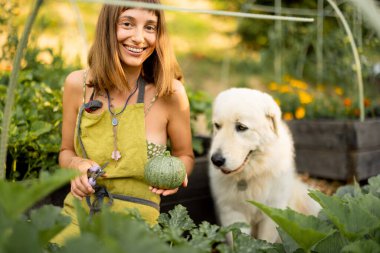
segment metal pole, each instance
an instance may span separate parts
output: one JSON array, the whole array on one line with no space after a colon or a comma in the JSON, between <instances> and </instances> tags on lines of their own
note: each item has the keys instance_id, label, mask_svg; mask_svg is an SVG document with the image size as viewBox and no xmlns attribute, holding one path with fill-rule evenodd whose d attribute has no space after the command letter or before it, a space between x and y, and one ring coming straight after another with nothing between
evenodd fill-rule
<instances>
[{"instance_id":1,"label":"metal pole","mask_svg":"<svg viewBox=\"0 0 380 253\"><path fill-rule=\"evenodd\" d=\"M318 6L317 27L317 41L316 50L317 70L317 84L321 84L323 82L322 77L323 79L323 45L324 17L324 0L318 0Z\"/></svg>"},{"instance_id":2,"label":"metal pole","mask_svg":"<svg viewBox=\"0 0 380 253\"><path fill-rule=\"evenodd\" d=\"M330 4L337 14L343 25L349 39L354 58L356 71L357 73L357 81L358 89L359 101L360 117L360 121L364 121L365 117L364 104L364 93L362 75L362 71L361 66L360 59L357 47L350 28L343 14L335 3L331 0L327 0L329 4Z\"/></svg>"},{"instance_id":3,"label":"metal pole","mask_svg":"<svg viewBox=\"0 0 380 253\"><path fill-rule=\"evenodd\" d=\"M280 20L276 20L275 23L275 46L274 50L275 54L274 65L275 76L276 82L280 83L282 80L282 29L282 21ZM275 0L275 12L276 16L281 14L281 9L282 5L281 0Z\"/></svg>"},{"instance_id":4,"label":"metal pole","mask_svg":"<svg viewBox=\"0 0 380 253\"><path fill-rule=\"evenodd\" d=\"M7 90L7 94L3 117L1 138L0 143L0 179L5 179L6 158L7 152L8 135L11 118L11 116L14 100L15 90L16 90L18 74L20 69L20 63L22 59L24 51L26 47L33 23L38 13L39 9L43 2L43 0L36 0L27 21L21 38L19 43L17 47L16 55L14 60L12 70L9 81Z\"/></svg>"}]
</instances>

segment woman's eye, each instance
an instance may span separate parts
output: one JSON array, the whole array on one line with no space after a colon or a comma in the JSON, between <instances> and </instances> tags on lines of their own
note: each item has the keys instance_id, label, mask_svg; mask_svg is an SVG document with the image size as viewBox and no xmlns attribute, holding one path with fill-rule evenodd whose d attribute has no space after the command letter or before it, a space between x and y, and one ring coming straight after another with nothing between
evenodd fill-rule
<instances>
[{"instance_id":1,"label":"woman's eye","mask_svg":"<svg viewBox=\"0 0 380 253\"><path fill-rule=\"evenodd\" d=\"M132 27L132 23L130 22L122 22L122 26L127 27L127 28Z\"/></svg>"},{"instance_id":2,"label":"woman's eye","mask_svg":"<svg viewBox=\"0 0 380 253\"><path fill-rule=\"evenodd\" d=\"M155 32L157 29L157 27L153 25L150 25L146 26L146 29L151 32Z\"/></svg>"},{"instance_id":3,"label":"woman's eye","mask_svg":"<svg viewBox=\"0 0 380 253\"><path fill-rule=\"evenodd\" d=\"M236 124L235 128L237 130L235 131L242 132L248 130L248 127L242 124Z\"/></svg>"},{"instance_id":4,"label":"woman's eye","mask_svg":"<svg viewBox=\"0 0 380 253\"><path fill-rule=\"evenodd\" d=\"M221 126L217 123L214 123L214 125L215 129L219 130Z\"/></svg>"}]
</instances>

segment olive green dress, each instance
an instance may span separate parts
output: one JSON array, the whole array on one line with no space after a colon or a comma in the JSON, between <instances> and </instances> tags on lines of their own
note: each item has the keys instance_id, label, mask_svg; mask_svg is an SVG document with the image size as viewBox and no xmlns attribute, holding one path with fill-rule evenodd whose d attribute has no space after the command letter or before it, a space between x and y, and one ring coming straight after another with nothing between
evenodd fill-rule
<instances>
[{"instance_id":1,"label":"olive green dress","mask_svg":"<svg viewBox=\"0 0 380 253\"><path fill-rule=\"evenodd\" d=\"M137 209L145 220L150 224L155 224L159 215L159 210L160 196L151 192L148 184L144 182L144 166L150 157L164 153L166 146L147 142L145 132L144 93L145 87L145 83L143 80L139 85L138 98L137 103L126 107L124 111L116 116L118 121L117 128L117 145L122 157L116 161L110 157L114 149L114 137L113 133L114 129L111 120L113 116L103 104L104 111L99 114L87 113L82 107L77 120L77 128L75 134L75 150L78 155L92 160L101 165L108 163L104 170L108 174L106 178L97 178L97 186L104 186L108 194L109 192L113 198L111 210L119 212L126 212L130 209ZM79 227L73 203L74 197L70 192L64 200L63 214L67 215L72 218L72 223L52 240L52 243L63 244L64 240L68 238L79 234ZM83 206L89 213L93 211L91 205L97 197L93 195L89 198L85 198L81 201ZM105 196L103 202L107 203L110 198ZM121 196L128 199L118 199L114 196ZM117 109L114 115L121 111ZM79 134L81 138L77 138Z\"/></svg>"}]
</instances>

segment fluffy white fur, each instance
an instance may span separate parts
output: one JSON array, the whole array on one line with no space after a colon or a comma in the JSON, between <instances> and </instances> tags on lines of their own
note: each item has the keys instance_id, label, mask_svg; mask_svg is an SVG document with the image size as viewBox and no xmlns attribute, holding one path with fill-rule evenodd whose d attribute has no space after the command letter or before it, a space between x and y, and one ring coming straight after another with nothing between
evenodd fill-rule
<instances>
[{"instance_id":1,"label":"fluffy white fur","mask_svg":"<svg viewBox=\"0 0 380 253\"><path fill-rule=\"evenodd\" d=\"M216 98L213 105L213 116L214 131L210 153L210 165L209 172L211 189L217 212L221 225L226 226L236 222L243 222L249 224L250 228L242 229L245 233L250 234L257 238L272 242L279 241L275 223L246 200L254 200L273 207L280 208L289 207L302 213L316 215L320 209L319 205L307 195L307 186L297 178L295 170L293 141L290 133L286 125L281 119L281 110L270 95L256 90L241 88L233 88L222 92ZM246 190L239 190L237 184L242 180L248 184Z\"/></svg>"}]
</instances>

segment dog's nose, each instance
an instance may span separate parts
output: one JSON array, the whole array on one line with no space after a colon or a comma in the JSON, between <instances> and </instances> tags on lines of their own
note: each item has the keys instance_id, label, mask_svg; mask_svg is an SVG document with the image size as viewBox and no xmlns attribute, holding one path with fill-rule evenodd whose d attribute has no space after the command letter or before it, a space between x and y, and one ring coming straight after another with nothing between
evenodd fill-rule
<instances>
[{"instance_id":1,"label":"dog's nose","mask_svg":"<svg viewBox=\"0 0 380 253\"><path fill-rule=\"evenodd\" d=\"M211 160L214 165L219 167L223 165L224 165L225 161L225 159L220 153L216 153L211 156Z\"/></svg>"}]
</instances>

